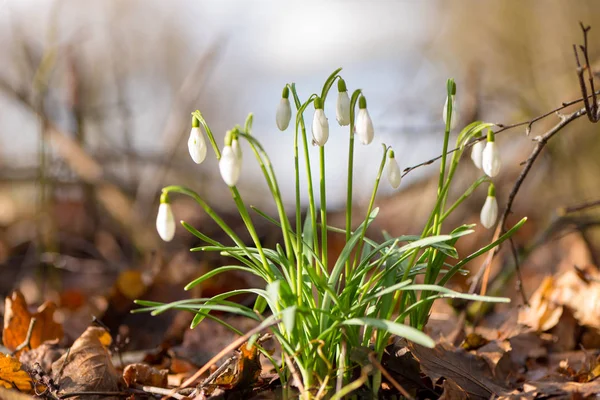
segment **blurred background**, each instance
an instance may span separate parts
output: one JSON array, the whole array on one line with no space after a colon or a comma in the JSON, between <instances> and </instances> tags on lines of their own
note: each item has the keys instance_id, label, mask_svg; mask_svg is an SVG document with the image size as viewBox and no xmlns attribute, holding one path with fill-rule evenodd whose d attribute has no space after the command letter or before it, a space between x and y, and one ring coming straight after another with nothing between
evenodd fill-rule
<instances>
[{"instance_id":1,"label":"blurred background","mask_svg":"<svg viewBox=\"0 0 600 400\"><path fill-rule=\"evenodd\" d=\"M254 113L254 133L271 155L289 210L293 210L293 131L279 132L273 120L284 84L295 81L303 99L319 89L328 75L339 66L350 90L364 89L377 136L371 147L358 145L355 155L355 207L360 211L368 201L381 154L380 142L393 146L402 169L439 155L443 138L442 110L448 77L456 79L460 129L474 119L509 124L528 120L580 97L572 46L584 40L578 22L593 26L589 36L591 63L598 61L600 45L600 4L596 1L546 1L304 2L290 5L281 2L120 0L62 1L4 0L0 2L0 267L0 296L18 287L31 305L49 298L57 302L66 333L76 338L95 314L111 328L126 330L161 325L154 333L135 335L138 346L154 346L171 326L172 315L157 319L129 314L132 298L151 298L167 301L182 298L184 283L222 262L218 257L188 253L198 241L179 228L172 243L162 244L153 226L161 187L171 184L188 185L222 213L233 226L242 227L211 151L203 165L196 166L186 153L191 111L200 109L220 141L228 129L243 123L249 111ZM598 127L582 117L553 139L530 173L514 207L514 219L529 215L531 223L519 239L520 249L546 241L549 227L554 226L557 208L600 198L598 179ZM399 235L419 233L434 198L437 163L409 172L397 193L383 185L377 202L382 208L377 228ZM342 225L345 196L347 132L336 125L334 101L324 106L332 127L327 147L328 197L333 224ZM498 136L505 165L497 186L501 208L533 145L532 140L559 121L554 115L535 124L530 138L521 127ZM247 151L239 187L247 203L275 212L258 168ZM174 198L175 217L190 222L206 234L221 235L199 208L184 199ZM587 259L594 260L594 214L565 225L582 236ZM486 194L482 188L455 216L448 226L476 222ZM234 276L212 281L191 295L208 296L226 288L254 284L246 277ZM457 197L479 174L467 159L460 168ZM479 227L464 244L463 254L489 240L493 234ZM552 268L542 257L526 268L535 278ZM265 241L278 242L277 232L267 225L259 227ZM497 269L512 261L499 258ZM537 277L525 286L537 287Z\"/></svg>"}]
</instances>

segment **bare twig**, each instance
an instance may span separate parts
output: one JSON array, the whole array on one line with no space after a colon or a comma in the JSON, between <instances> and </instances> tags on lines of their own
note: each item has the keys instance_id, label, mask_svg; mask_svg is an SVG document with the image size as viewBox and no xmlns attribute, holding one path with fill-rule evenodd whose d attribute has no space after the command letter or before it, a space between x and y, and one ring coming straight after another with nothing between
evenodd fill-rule
<instances>
[{"instance_id":1,"label":"bare twig","mask_svg":"<svg viewBox=\"0 0 600 400\"><path fill-rule=\"evenodd\" d=\"M600 206L600 199L596 200L582 203L577 205L566 207L561 208L557 210L558 215L563 216L567 214L573 213L575 212L582 211L599 206Z\"/></svg>"},{"instance_id":2,"label":"bare twig","mask_svg":"<svg viewBox=\"0 0 600 400\"><path fill-rule=\"evenodd\" d=\"M549 140L566 126L577 119L586 114L586 109L584 108L565 116L561 116L561 121L543 135L532 139L537 143L527 160L508 197L504 211L499 220L492 241L497 240L505 230L505 222L510 212L516 196L521 186L537 158ZM474 293L483 279L481 290L481 294L485 295L487 288L487 282L489 278L490 267L492 259L499 252L499 247L495 247L494 250L490 251L480 269L474 277L470 287L469 293Z\"/></svg>"},{"instance_id":3,"label":"bare twig","mask_svg":"<svg viewBox=\"0 0 600 400\"><path fill-rule=\"evenodd\" d=\"M408 400L413 400L413 397L399 384L379 362L376 358L376 352L371 352L368 357L370 362L374 365L391 384Z\"/></svg>"},{"instance_id":4,"label":"bare twig","mask_svg":"<svg viewBox=\"0 0 600 400\"><path fill-rule=\"evenodd\" d=\"M559 107L538 116L532 119L508 125L499 123L495 124L499 129L493 133L497 135L503 132L519 127L526 126L526 134L529 135L533 125L537 122L547 117L558 113L566 108L589 99L594 96L600 94L599 90L594 93L578 99L562 103ZM442 158L443 154L441 154L433 158L410 167L405 168L402 172L403 177L412 171L423 166L429 165ZM486 140L486 136L482 136L481 138L476 138L469 142L466 146L468 148L472 146L476 143L482 140ZM459 150L458 147L447 151L447 155L451 154Z\"/></svg>"},{"instance_id":5,"label":"bare twig","mask_svg":"<svg viewBox=\"0 0 600 400\"><path fill-rule=\"evenodd\" d=\"M31 339L34 327L36 323L36 318L32 317L30 321L28 329L25 340L21 344L17 346L13 352L11 352L11 355L13 355L27 347L31 348Z\"/></svg>"},{"instance_id":6,"label":"bare twig","mask_svg":"<svg viewBox=\"0 0 600 400\"><path fill-rule=\"evenodd\" d=\"M179 390L179 389L187 387L193 383L201 376L213 365L226 354L240 346L252 336L268 328L281 322L281 319L276 319L268 323L262 323L234 341L227 346L212 358L192 376L182 383L179 387L174 389L168 394L163 397L163 400L166 400Z\"/></svg>"},{"instance_id":7,"label":"bare twig","mask_svg":"<svg viewBox=\"0 0 600 400\"><path fill-rule=\"evenodd\" d=\"M577 66L577 73L587 115L590 122L597 123L600 119L600 114L598 111L598 102L597 95L594 88L594 80L589 60L588 33L592 27L588 26L584 26L580 21L580 26L582 30L584 39L584 44L578 47L581 52L585 61L585 65L582 67L579 57L577 45L573 45L574 54ZM588 74L588 82L592 96L592 102L589 101L587 85L585 81L585 70Z\"/></svg>"}]
</instances>

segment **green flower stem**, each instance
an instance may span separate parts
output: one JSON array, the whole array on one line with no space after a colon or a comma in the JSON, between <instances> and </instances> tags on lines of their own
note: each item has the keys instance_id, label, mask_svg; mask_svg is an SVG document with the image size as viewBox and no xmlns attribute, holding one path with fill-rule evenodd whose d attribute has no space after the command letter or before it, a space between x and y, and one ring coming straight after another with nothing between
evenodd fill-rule
<instances>
[{"instance_id":1,"label":"green flower stem","mask_svg":"<svg viewBox=\"0 0 600 400\"><path fill-rule=\"evenodd\" d=\"M207 203L202 200L200 196L191 189L176 185L164 187L163 189L163 193L178 193L186 195L194 199L217 224L235 243L238 246L246 253L249 259L253 260L254 258L249 250L241 239L236 234L219 216ZM262 266L259 264L256 265L269 279L274 280L274 275L270 272L267 260L262 253Z\"/></svg>"},{"instance_id":2,"label":"green flower stem","mask_svg":"<svg viewBox=\"0 0 600 400\"><path fill-rule=\"evenodd\" d=\"M383 170L384 169L387 157L388 147L384 144L382 144L383 148L383 156L381 160L377 176L376 177L369 204L367 210L366 217L367 219L373 209L375 200ZM358 264L361 258L361 255L367 228L366 223L363 227L356 251L355 256L354 263L354 267ZM347 282L351 280L354 269L352 269L349 276L347 276Z\"/></svg>"},{"instance_id":3,"label":"green flower stem","mask_svg":"<svg viewBox=\"0 0 600 400\"><path fill-rule=\"evenodd\" d=\"M319 150L320 162L320 205L321 227L321 257L322 261L326 268L328 268L328 257L327 234L327 217L326 194L325 165L325 146L321 146ZM317 274L320 275L319 269L317 269Z\"/></svg>"},{"instance_id":4,"label":"green flower stem","mask_svg":"<svg viewBox=\"0 0 600 400\"><path fill-rule=\"evenodd\" d=\"M354 133L355 109L358 99L362 92L359 88L353 92L351 99L350 106L349 144L348 158L347 185L346 214L346 242L348 242L352 233L352 218L353 196L353 186L354 140ZM345 266L345 271L346 281L348 281L347 277L351 275L351 269L352 265L349 257Z\"/></svg>"},{"instance_id":5,"label":"green flower stem","mask_svg":"<svg viewBox=\"0 0 600 400\"><path fill-rule=\"evenodd\" d=\"M300 205L300 193L298 155L298 130L299 126L302 135L304 150L305 164L307 176L307 189L309 200L309 211L312 227L312 231L315 232L317 223L312 176L308 146L308 142L303 113L307 106L312 102L314 95L310 96L308 100L303 104L300 101L294 83L291 83L290 90L293 96L297 111L295 127L295 137L294 141L295 145L296 184L296 211L297 231L302 232L301 214ZM302 293L303 260L302 245L298 248L297 277L296 281L297 289L297 293ZM314 235L314 251L318 253L318 240L317 235ZM302 234L298 233L298 240L303 244ZM302 302L301 296L299 298L299 306Z\"/></svg>"},{"instance_id":6,"label":"green flower stem","mask_svg":"<svg viewBox=\"0 0 600 400\"><path fill-rule=\"evenodd\" d=\"M267 154L259 141L249 134L241 133L238 135L245 138L249 143L253 151L266 180L276 205L281 223L281 228L284 239L285 246L288 259L291 263L293 260L294 243L291 241L289 232L291 231L291 227L282 200L281 194L273 167Z\"/></svg>"},{"instance_id":7,"label":"green flower stem","mask_svg":"<svg viewBox=\"0 0 600 400\"><path fill-rule=\"evenodd\" d=\"M261 244L255 228L250 216L238 190L237 187L231 187L230 189L232 196L244 223L256 247L259 252L264 269L268 271L269 266L263 250L262 244ZM217 160L220 160L221 154L213 134L210 128L200 112L197 110L191 114L196 117L204 128L215 153Z\"/></svg>"}]
</instances>

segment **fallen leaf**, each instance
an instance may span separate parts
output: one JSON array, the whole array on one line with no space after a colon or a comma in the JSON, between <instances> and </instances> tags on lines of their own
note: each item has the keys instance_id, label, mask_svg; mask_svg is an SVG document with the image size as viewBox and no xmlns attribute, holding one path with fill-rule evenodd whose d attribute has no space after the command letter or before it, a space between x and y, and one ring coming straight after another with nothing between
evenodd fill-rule
<instances>
[{"instance_id":1,"label":"fallen leaf","mask_svg":"<svg viewBox=\"0 0 600 400\"><path fill-rule=\"evenodd\" d=\"M230 364L215 378L213 382L209 383L205 389L205 393L211 393L216 389L235 390L244 391L250 389L257 382L262 370L257 347L253 346L248 350L247 343L243 343L237 350L234 356L230 360Z\"/></svg>"},{"instance_id":2,"label":"fallen leaf","mask_svg":"<svg viewBox=\"0 0 600 400\"><path fill-rule=\"evenodd\" d=\"M122 379L112 363L110 354L105 346L110 343L110 336L104 329L97 327L88 327L86 331L74 342L69 352L52 364L53 378L60 386L62 395L74 392L111 392L118 391L122 385ZM81 396L82 399L107 399L112 397L86 396ZM58 375L62 368L63 370L60 378ZM76 400L81 397L71 397Z\"/></svg>"},{"instance_id":3,"label":"fallen leaf","mask_svg":"<svg viewBox=\"0 0 600 400\"><path fill-rule=\"evenodd\" d=\"M34 398L24 393L13 390L6 389L1 386L0 387L0 399L5 400L33 400Z\"/></svg>"},{"instance_id":4,"label":"fallen leaf","mask_svg":"<svg viewBox=\"0 0 600 400\"><path fill-rule=\"evenodd\" d=\"M65 352L65 350L58 347L58 340L54 340L52 341L46 341L38 347L29 351L25 351L20 354L19 361L30 369L32 369L37 362L44 371L50 371L52 367L52 363L59 359Z\"/></svg>"},{"instance_id":5,"label":"fallen leaf","mask_svg":"<svg viewBox=\"0 0 600 400\"><path fill-rule=\"evenodd\" d=\"M123 372L123 378L128 387L130 387L135 384L166 388L168 383L168 370L164 369L158 370L146 364L131 364L126 366Z\"/></svg>"},{"instance_id":6,"label":"fallen leaf","mask_svg":"<svg viewBox=\"0 0 600 400\"><path fill-rule=\"evenodd\" d=\"M453 381L449 379L445 379L442 385L443 389L443 393L439 398L439 400L451 400L468 399L468 394L459 386Z\"/></svg>"},{"instance_id":7,"label":"fallen leaf","mask_svg":"<svg viewBox=\"0 0 600 400\"><path fill-rule=\"evenodd\" d=\"M459 348L453 348L450 344L442 343L438 344L435 348L431 349L410 343L409 348L414 356L420 364L422 371L431 378L433 382L437 382L441 378L445 378L453 381L468 394L471 399L487 399L504 394L508 391L503 384L497 381L485 360L467 352Z\"/></svg>"},{"instance_id":8,"label":"fallen leaf","mask_svg":"<svg viewBox=\"0 0 600 400\"><path fill-rule=\"evenodd\" d=\"M34 314L30 313L23 295L18 291L13 291L11 295L5 299L5 308L3 338L3 343L6 348L13 351L25 341L32 317L37 319L31 335L30 348L35 348L47 340L62 339L63 335L63 331L62 326L53 320L53 315L56 308L55 304L49 301L42 304Z\"/></svg>"},{"instance_id":9,"label":"fallen leaf","mask_svg":"<svg viewBox=\"0 0 600 400\"><path fill-rule=\"evenodd\" d=\"M4 387L8 389L16 388L23 392L30 393L33 391L33 383L28 373L22 369L22 365L18 360L11 356L0 353L0 387Z\"/></svg>"},{"instance_id":10,"label":"fallen leaf","mask_svg":"<svg viewBox=\"0 0 600 400\"><path fill-rule=\"evenodd\" d=\"M579 325L596 329L600 329L600 272L595 266L589 265L583 268L574 268L555 277L546 277L531 298L529 307L525 307L519 314L519 322L527 325L539 331L547 331L557 325L565 307L569 308L572 312Z\"/></svg>"}]
</instances>

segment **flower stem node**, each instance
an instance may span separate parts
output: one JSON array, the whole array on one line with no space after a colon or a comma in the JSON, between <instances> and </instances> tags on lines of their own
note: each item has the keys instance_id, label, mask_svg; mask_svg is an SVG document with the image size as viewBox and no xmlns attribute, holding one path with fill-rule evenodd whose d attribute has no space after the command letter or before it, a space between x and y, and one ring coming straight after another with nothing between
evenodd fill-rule
<instances>
[{"instance_id":1,"label":"flower stem node","mask_svg":"<svg viewBox=\"0 0 600 400\"><path fill-rule=\"evenodd\" d=\"M241 173L242 159L242 155L239 143L237 139L232 139L230 144L224 146L219 163L219 167L222 178L227 185L231 187L236 186Z\"/></svg>"},{"instance_id":2,"label":"flower stem node","mask_svg":"<svg viewBox=\"0 0 600 400\"><path fill-rule=\"evenodd\" d=\"M276 123L279 130L282 131L286 130L289 125L291 118L291 107L289 99L289 89L286 85L283 90L279 105L277 109L276 116Z\"/></svg>"},{"instance_id":3,"label":"flower stem node","mask_svg":"<svg viewBox=\"0 0 600 400\"><path fill-rule=\"evenodd\" d=\"M336 105L336 119L340 126L346 126L350 124L350 98L347 90L346 85L344 80L340 78L338 81L338 97Z\"/></svg>"},{"instance_id":4,"label":"flower stem node","mask_svg":"<svg viewBox=\"0 0 600 400\"><path fill-rule=\"evenodd\" d=\"M485 144L482 140L478 140L471 148L471 158L474 164L478 169L482 169L482 160L483 152L485 145ZM480 138L482 134L478 134L475 138Z\"/></svg>"},{"instance_id":5,"label":"flower stem node","mask_svg":"<svg viewBox=\"0 0 600 400\"><path fill-rule=\"evenodd\" d=\"M498 215L498 204L495 195L495 188L493 184L490 184L488 191L488 195L484 204L481 211L480 218L482 224L485 228L489 229L493 227L496 222Z\"/></svg>"},{"instance_id":6,"label":"flower stem node","mask_svg":"<svg viewBox=\"0 0 600 400\"><path fill-rule=\"evenodd\" d=\"M158 233L162 240L166 242L170 242L173 238L175 233L176 226L174 217L170 203L167 194L163 192L160 203L157 215L156 224L156 228Z\"/></svg>"},{"instance_id":7,"label":"flower stem node","mask_svg":"<svg viewBox=\"0 0 600 400\"><path fill-rule=\"evenodd\" d=\"M367 107L366 99L363 95L359 99L359 110L357 115L355 131L360 140L364 145L368 145L372 142L374 135L374 130L372 120L368 112Z\"/></svg>"},{"instance_id":8,"label":"flower stem node","mask_svg":"<svg viewBox=\"0 0 600 400\"><path fill-rule=\"evenodd\" d=\"M497 176L499 172L501 167L501 163L499 151L495 142L495 137L493 131L489 130L487 137L487 143L482 153L482 168L485 174L491 177Z\"/></svg>"},{"instance_id":9,"label":"flower stem node","mask_svg":"<svg viewBox=\"0 0 600 400\"><path fill-rule=\"evenodd\" d=\"M312 126L313 144L321 147L325 145L328 139L329 135L329 125L323 109L323 105L322 101L318 96L314 100L315 111L313 119Z\"/></svg>"},{"instance_id":10,"label":"flower stem node","mask_svg":"<svg viewBox=\"0 0 600 400\"><path fill-rule=\"evenodd\" d=\"M397 160L395 159L395 155L394 151L390 149L388 153L388 157L386 165L387 173L387 177L388 181L392 188L396 189L400 186L402 177L400 169Z\"/></svg>"}]
</instances>

